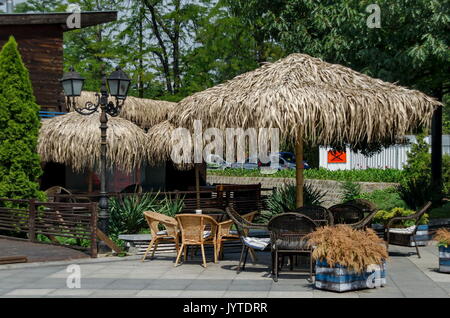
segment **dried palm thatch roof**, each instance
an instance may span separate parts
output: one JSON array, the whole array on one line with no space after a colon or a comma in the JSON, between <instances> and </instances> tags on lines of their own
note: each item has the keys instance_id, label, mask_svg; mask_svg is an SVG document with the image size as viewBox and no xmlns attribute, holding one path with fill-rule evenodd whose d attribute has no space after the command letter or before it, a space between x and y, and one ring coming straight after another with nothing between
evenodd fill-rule
<instances>
[{"instance_id":1,"label":"dried palm thatch roof","mask_svg":"<svg viewBox=\"0 0 450 318\"><path fill-rule=\"evenodd\" d=\"M159 163L171 160L171 156L172 152L176 147L182 137L181 131L175 129L176 127L166 120L150 128L147 133L147 152L148 162L152 165L158 165ZM192 162L193 154L179 152L183 158L182 163L178 164L174 163L175 167L180 170L188 170L193 168L194 164L188 164L185 162Z\"/></svg>"},{"instance_id":2,"label":"dried palm thatch roof","mask_svg":"<svg viewBox=\"0 0 450 318\"><path fill-rule=\"evenodd\" d=\"M281 136L296 138L301 131L304 140L316 144L326 145L340 143L360 144L393 141L399 136L403 136L418 126L428 126L434 109L441 104L437 101L416 90L411 90L364 75L344 66L328 63L304 54L293 54L274 63L268 63L257 69L240 75L229 81L188 97L178 103L177 112L169 113L169 119L175 126L192 127L194 120L201 119L204 127L215 127L223 129L228 127L257 128L279 128Z\"/></svg>"},{"instance_id":3,"label":"dried palm thatch roof","mask_svg":"<svg viewBox=\"0 0 450 318\"><path fill-rule=\"evenodd\" d=\"M42 161L46 162L50 161L70 165L74 170L81 171L85 169L95 169L98 165L100 158L100 131L99 112L88 116L84 116L74 112L43 121L39 134L38 143L38 152ZM116 117L108 117L107 144L107 160L110 166L115 166L124 171L129 172L147 159L147 152L146 148L147 136L143 130L131 122L125 119Z\"/></svg>"},{"instance_id":4,"label":"dried palm thatch roof","mask_svg":"<svg viewBox=\"0 0 450 318\"><path fill-rule=\"evenodd\" d=\"M122 109L119 115L121 117L131 121L142 128L147 129L167 119L167 114L173 109L176 104L172 102L148 99L134 97L132 96L128 96ZM83 91L82 94L77 101L80 105L84 105L87 101L95 102L96 100L95 92Z\"/></svg>"}]
</instances>

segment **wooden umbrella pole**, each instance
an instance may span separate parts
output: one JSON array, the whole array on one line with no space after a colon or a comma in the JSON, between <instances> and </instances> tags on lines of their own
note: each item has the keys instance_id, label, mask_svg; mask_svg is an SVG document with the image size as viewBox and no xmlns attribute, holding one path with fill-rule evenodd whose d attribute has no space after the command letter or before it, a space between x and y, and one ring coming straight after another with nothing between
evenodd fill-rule
<instances>
[{"instance_id":1,"label":"wooden umbrella pole","mask_svg":"<svg viewBox=\"0 0 450 318\"><path fill-rule=\"evenodd\" d=\"M197 163L195 163L195 173L196 191L196 201L197 209L200 209L200 189L199 172L199 164Z\"/></svg>"},{"instance_id":2,"label":"wooden umbrella pole","mask_svg":"<svg viewBox=\"0 0 450 318\"><path fill-rule=\"evenodd\" d=\"M303 172L304 168L303 163L303 137L302 132L299 132L295 145L296 165L296 207L298 208L303 206L304 202L303 194L304 182L304 176Z\"/></svg>"}]
</instances>

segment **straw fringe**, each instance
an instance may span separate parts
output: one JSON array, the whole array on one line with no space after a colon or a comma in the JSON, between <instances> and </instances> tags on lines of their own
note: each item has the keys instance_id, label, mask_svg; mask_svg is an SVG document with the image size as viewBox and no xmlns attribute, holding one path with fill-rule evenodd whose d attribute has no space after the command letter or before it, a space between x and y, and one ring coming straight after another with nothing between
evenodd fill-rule
<instances>
[{"instance_id":1,"label":"straw fringe","mask_svg":"<svg viewBox=\"0 0 450 318\"><path fill-rule=\"evenodd\" d=\"M37 150L43 162L50 162L63 163L71 166L74 170L79 171L86 169L96 169L100 160L100 140L101 136L100 129L99 112L88 116L84 116L74 112L43 121L40 130ZM135 168L141 165L147 158L147 151L146 147L147 137L143 130L128 120L121 118L108 116L107 145L107 161L110 167L115 166L126 172L130 172Z\"/></svg>"}]
</instances>

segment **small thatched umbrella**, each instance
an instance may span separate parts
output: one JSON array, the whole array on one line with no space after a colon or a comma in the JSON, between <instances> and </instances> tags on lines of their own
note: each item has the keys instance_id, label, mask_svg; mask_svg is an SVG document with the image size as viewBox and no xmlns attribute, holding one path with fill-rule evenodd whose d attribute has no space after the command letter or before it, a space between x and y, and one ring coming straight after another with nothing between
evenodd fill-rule
<instances>
[{"instance_id":1,"label":"small thatched umbrella","mask_svg":"<svg viewBox=\"0 0 450 318\"><path fill-rule=\"evenodd\" d=\"M99 112L88 116L84 116L74 112L43 121L39 134L37 149L42 161L61 163L71 166L76 171L93 170L100 161L100 145ZM107 152L107 161L111 167L115 166L126 172L130 172L147 160L147 151L146 147L147 137L144 131L133 123L125 119L116 117L108 117Z\"/></svg>"},{"instance_id":2,"label":"small thatched umbrella","mask_svg":"<svg viewBox=\"0 0 450 318\"><path fill-rule=\"evenodd\" d=\"M183 136L180 134L173 133L177 129L168 121L164 121L149 129L147 133L148 138L147 143L148 159L150 164L156 165L159 163L165 162L172 159L171 155L173 150L176 149L176 145ZM179 163L174 162L175 167L180 170L190 170L194 166L195 170L197 201L197 208L200 209L200 187L199 164L191 164L185 162L192 162L192 154L186 153L179 153L183 162Z\"/></svg>"},{"instance_id":3,"label":"small thatched umbrella","mask_svg":"<svg viewBox=\"0 0 450 318\"><path fill-rule=\"evenodd\" d=\"M172 111L176 103L165 101L155 100L128 96L119 115L121 117L131 121L143 129L147 129L167 119L167 114ZM95 92L83 91L81 95L77 100L80 105L84 105L87 101L94 102L96 101Z\"/></svg>"},{"instance_id":4,"label":"small thatched umbrella","mask_svg":"<svg viewBox=\"0 0 450 318\"><path fill-rule=\"evenodd\" d=\"M297 177L297 206L303 205L303 142L326 145L342 145L346 144L361 145L382 142L392 142L419 126L428 126L434 110L442 104L418 91L408 89L370 77L343 66L328 63L304 54L293 54L274 63L265 65L253 71L240 75L229 81L188 97L178 103L176 112L169 113L169 120L174 126L193 127L194 120L202 120L204 128L213 127L222 129L240 127L245 128L279 128L282 137L295 138L296 142Z\"/></svg>"}]
</instances>

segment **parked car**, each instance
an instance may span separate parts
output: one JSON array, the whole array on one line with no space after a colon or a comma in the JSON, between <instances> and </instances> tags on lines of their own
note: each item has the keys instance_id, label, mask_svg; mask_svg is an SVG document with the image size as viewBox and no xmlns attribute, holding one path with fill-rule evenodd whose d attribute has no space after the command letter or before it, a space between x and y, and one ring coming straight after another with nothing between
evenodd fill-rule
<instances>
[{"instance_id":1,"label":"parked car","mask_svg":"<svg viewBox=\"0 0 450 318\"><path fill-rule=\"evenodd\" d=\"M207 164L207 169L220 170L224 170L232 167L232 164L226 161L221 157L219 155L213 154L211 154L207 156L205 160Z\"/></svg>"},{"instance_id":2,"label":"parked car","mask_svg":"<svg viewBox=\"0 0 450 318\"><path fill-rule=\"evenodd\" d=\"M295 168L296 159L295 154L294 154L291 152L280 152L278 153L280 157L281 158L282 158L289 163L295 165L291 168ZM303 160L304 168L305 169L310 169L310 167L306 160Z\"/></svg>"}]
</instances>

